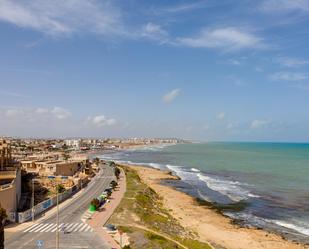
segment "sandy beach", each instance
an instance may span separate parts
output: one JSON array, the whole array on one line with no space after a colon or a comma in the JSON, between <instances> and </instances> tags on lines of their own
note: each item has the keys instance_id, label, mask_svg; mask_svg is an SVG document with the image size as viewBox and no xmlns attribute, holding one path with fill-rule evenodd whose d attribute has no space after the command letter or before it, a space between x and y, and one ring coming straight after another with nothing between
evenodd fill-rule
<instances>
[{"instance_id":1,"label":"sandy beach","mask_svg":"<svg viewBox=\"0 0 309 249\"><path fill-rule=\"evenodd\" d=\"M168 172L146 167L134 166L125 165L135 170L136 170L142 181L159 194L163 199L164 206L170 211L172 216L185 228L197 234L200 240L204 242L209 242L215 248L238 249L300 249L309 248L309 246L295 243L284 239L280 236L263 230L252 228L243 228L231 223L231 219L220 214L210 208L200 205L194 198L171 187L160 184L160 181L165 179L178 180L178 177L172 175Z\"/></svg>"}]
</instances>

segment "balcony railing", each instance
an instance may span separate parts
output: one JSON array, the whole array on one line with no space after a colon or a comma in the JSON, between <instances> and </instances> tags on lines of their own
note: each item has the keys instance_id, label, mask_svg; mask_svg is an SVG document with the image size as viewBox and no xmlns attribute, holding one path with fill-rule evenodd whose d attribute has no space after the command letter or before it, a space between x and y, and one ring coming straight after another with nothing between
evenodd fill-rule
<instances>
[{"instance_id":1,"label":"balcony railing","mask_svg":"<svg viewBox=\"0 0 309 249\"><path fill-rule=\"evenodd\" d=\"M0 179L12 179L16 177L16 171L0 171Z\"/></svg>"},{"instance_id":2,"label":"balcony railing","mask_svg":"<svg viewBox=\"0 0 309 249\"><path fill-rule=\"evenodd\" d=\"M0 185L0 191L7 189L11 187L12 187L12 183L10 183L8 184Z\"/></svg>"}]
</instances>

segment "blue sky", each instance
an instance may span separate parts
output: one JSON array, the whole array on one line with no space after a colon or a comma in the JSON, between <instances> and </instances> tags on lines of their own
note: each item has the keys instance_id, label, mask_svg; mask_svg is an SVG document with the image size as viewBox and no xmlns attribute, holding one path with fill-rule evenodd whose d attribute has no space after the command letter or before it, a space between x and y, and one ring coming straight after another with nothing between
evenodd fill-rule
<instances>
[{"instance_id":1,"label":"blue sky","mask_svg":"<svg viewBox=\"0 0 309 249\"><path fill-rule=\"evenodd\" d=\"M203 140L254 141L309 141L309 46L309 0L269 0L253 1L245 0L233 1L229 0L183 1L91 0L87 1L77 0L16 1L0 0L0 30L1 34L0 59L0 135L18 136L57 137L89 136L94 137L175 137Z\"/></svg>"}]
</instances>

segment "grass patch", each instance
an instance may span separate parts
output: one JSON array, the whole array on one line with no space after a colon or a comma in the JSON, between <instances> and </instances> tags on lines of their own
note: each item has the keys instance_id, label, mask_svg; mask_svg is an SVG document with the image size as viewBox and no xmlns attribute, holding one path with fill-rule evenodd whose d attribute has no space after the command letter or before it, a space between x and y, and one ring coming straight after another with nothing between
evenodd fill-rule
<instances>
[{"instance_id":1,"label":"grass patch","mask_svg":"<svg viewBox=\"0 0 309 249\"><path fill-rule=\"evenodd\" d=\"M206 243L204 243L196 240L190 239L184 239L180 242L182 242L182 244L191 249L213 249Z\"/></svg>"},{"instance_id":2,"label":"grass patch","mask_svg":"<svg viewBox=\"0 0 309 249\"><path fill-rule=\"evenodd\" d=\"M148 239L152 241L154 240L160 243L160 244L164 244L162 243L167 242L167 238L166 240L165 238L161 236L150 232L146 232L145 234Z\"/></svg>"},{"instance_id":3,"label":"grass patch","mask_svg":"<svg viewBox=\"0 0 309 249\"><path fill-rule=\"evenodd\" d=\"M177 241L191 249L207 249L211 248L207 244L197 241L194 234L185 230L163 205L161 197L152 189L142 182L136 171L127 167L123 167L126 174L127 186L127 190L124 197L116 210L108 222L109 223L116 224L120 230L129 234L131 244L131 248L135 249L140 248L158 249L159 248L170 249L180 248L176 243L154 233L143 231L135 227L134 224L140 225L164 235Z\"/></svg>"},{"instance_id":4,"label":"grass patch","mask_svg":"<svg viewBox=\"0 0 309 249\"><path fill-rule=\"evenodd\" d=\"M183 249L175 243L166 239L166 238L151 232L145 231L141 229L133 227L126 227L122 226L122 229L126 230L127 228L127 234L129 235L130 239L130 246L126 248L137 249L161 249L159 248L166 249Z\"/></svg>"}]
</instances>

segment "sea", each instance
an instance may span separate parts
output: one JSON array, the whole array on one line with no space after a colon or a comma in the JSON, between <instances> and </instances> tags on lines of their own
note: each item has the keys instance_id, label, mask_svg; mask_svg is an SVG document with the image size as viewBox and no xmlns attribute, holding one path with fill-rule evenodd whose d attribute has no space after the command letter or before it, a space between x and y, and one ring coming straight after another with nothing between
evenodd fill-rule
<instances>
[{"instance_id":1,"label":"sea","mask_svg":"<svg viewBox=\"0 0 309 249\"><path fill-rule=\"evenodd\" d=\"M245 226L251 226L279 233L286 238L303 243L309 243L309 144L293 143L248 143L210 142L208 143L191 143L171 145L159 145L102 153L100 157L107 160L112 160L122 163L152 167L171 171L182 179L178 181L169 181L162 183L170 185L184 192L202 200L222 205L228 205L240 203L246 203L241 210L224 210L225 215Z\"/></svg>"}]
</instances>

